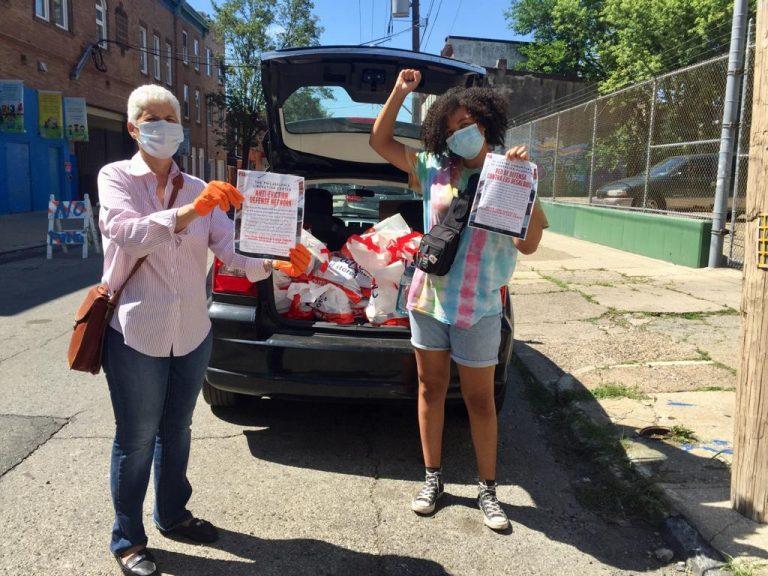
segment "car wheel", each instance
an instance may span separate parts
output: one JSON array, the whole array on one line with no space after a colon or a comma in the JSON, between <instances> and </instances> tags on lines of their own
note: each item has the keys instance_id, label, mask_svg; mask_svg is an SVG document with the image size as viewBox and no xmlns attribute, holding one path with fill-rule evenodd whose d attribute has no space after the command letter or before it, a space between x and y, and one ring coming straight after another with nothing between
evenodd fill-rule
<instances>
[{"instance_id":1,"label":"car wheel","mask_svg":"<svg viewBox=\"0 0 768 576\"><path fill-rule=\"evenodd\" d=\"M204 380L203 385L203 399L212 407L231 407L237 405L240 399L240 395L238 394L218 389L209 384L207 380Z\"/></svg>"},{"instance_id":2,"label":"car wheel","mask_svg":"<svg viewBox=\"0 0 768 576\"><path fill-rule=\"evenodd\" d=\"M647 208L655 210L666 210L666 203L664 198L660 197L649 197L647 201Z\"/></svg>"}]
</instances>

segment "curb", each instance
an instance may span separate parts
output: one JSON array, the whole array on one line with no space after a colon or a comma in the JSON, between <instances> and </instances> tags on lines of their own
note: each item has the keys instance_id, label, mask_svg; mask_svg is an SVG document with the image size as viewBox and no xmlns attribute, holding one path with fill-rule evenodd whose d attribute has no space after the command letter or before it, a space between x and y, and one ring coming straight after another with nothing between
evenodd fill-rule
<instances>
[{"instance_id":1,"label":"curb","mask_svg":"<svg viewBox=\"0 0 768 576\"><path fill-rule=\"evenodd\" d=\"M679 558L685 559L687 571L693 576L727 576L731 573L723 569L725 565L720 554L710 545L693 525L674 509L672 502L660 489L659 494L668 508L672 511L661 522L661 533L665 540L676 553ZM576 380L571 374L561 371L560 378L543 381L528 366L523 358L516 353L513 346L513 363L526 377L535 382L555 398L564 397L576 391ZM655 464L644 459L635 459L627 457L631 471L638 476L654 483L648 469ZM571 403L566 409L579 414L594 424L604 426L606 422L596 421L585 406L598 402L593 398ZM588 440L583 438L577 427L572 427L573 439L583 445L588 445Z\"/></svg>"}]
</instances>

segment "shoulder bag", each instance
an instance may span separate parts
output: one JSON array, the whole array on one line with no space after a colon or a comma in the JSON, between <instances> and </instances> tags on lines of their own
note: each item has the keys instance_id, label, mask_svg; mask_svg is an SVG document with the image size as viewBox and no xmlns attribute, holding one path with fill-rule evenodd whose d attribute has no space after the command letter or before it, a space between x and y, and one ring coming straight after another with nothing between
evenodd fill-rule
<instances>
[{"instance_id":1,"label":"shoulder bag","mask_svg":"<svg viewBox=\"0 0 768 576\"><path fill-rule=\"evenodd\" d=\"M433 226L429 232L422 237L418 251L414 258L414 263L417 268L428 274L443 276L447 274L451 268L457 252L462 231L466 227L477 187L479 178L479 174L474 174L469 178L466 188L456 197L451 201L445 217L440 223Z\"/></svg>"}]
</instances>

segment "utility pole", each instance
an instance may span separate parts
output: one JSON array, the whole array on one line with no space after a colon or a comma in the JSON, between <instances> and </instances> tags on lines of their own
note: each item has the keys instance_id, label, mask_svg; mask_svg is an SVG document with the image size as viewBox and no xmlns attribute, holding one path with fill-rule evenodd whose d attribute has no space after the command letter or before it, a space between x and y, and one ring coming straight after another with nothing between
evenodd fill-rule
<instances>
[{"instance_id":1,"label":"utility pole","mask_svg":"<svg viewBox=\"0 0 768 576\"><path fill-rule=\"evenodd\" d=\"M749 169L746 202L746 231L742 303L741 356L736 395L734 442L735 452L732 470L731 497L732 506L740 513L758 522L768 523L768 264L765 253L768 248L768 199L765 184L768 174L768 51L765 40L768 35L768 0L759 0L757 4L757 40L755 49L753 111L750 140Z\"/></svg>"},{"instance_id":2,"label":"utility pole","mask_svg":"<svg viewBox=\"0 0 768 576\"><path fill-rule=\"evenodd\" d=\"M748 5L748 0L734 0L733 16L725 98L722 125L715 198L713 208L713 217L708 266L715 267L722 265L724 236L727 232L726 223L728 200L731 193L731 175L735 143L736 125L738 117L740 90L743 73Z\"/></svg>"},{"instance_id":3,"label":"utility pole","mask_svg":"<svg viewBox=\"0 0 768 576\"><path fill-rule=\"evenodd\" d=\"M420 38L421 30L420 23L419 0L411 0L412 32L412 50L415 52L420 52ZM411 101L413 124L421 124L421 100L417 93L412 93Z\"/></svg>"}]
</instances>

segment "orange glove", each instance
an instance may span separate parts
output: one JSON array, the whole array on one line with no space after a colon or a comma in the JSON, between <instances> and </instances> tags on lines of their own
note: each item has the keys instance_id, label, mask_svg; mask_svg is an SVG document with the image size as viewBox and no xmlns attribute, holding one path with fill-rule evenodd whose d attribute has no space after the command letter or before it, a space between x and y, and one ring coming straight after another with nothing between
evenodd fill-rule
<instances>
[{"instance_id":1,"label":"orange glove","mask_svg":"<svg viewBox=\"0 0 768 576\"><path fill-rule=\"evenodd\" d=\"M202 217L207 215L218 205L222 211L227 212L232 205L239 210L245 197L232 185L222 181L211 181L194 201L193 206L196 213Z\"/></svg>"},{"instance_id":2,"label":"orange glove","mask_svg":"<svg viewBox=\"0 0 768 576\"><path fill-rule=\"evenodd\" d=\"M289 252L290 258L290 262L275 260L273 264L274 269L282 271L292 277L296 277L307 272L313 256L305 246L298 244L295 248L291 248Z\"/></svg>"}]
</instances>

